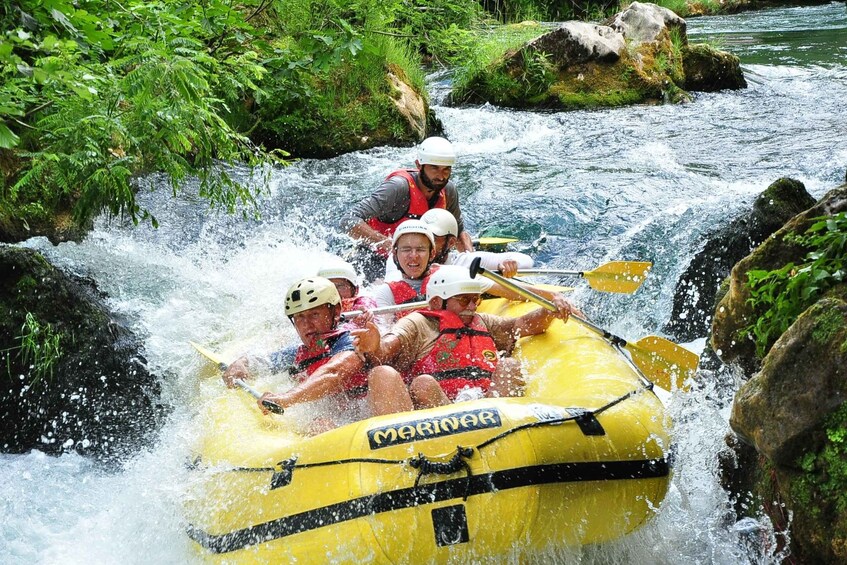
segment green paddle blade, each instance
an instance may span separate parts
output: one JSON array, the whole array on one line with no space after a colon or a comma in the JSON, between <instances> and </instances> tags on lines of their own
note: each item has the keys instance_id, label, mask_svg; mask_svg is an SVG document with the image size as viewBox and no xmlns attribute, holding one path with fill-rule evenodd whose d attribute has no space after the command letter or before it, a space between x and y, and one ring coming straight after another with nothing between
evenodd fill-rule
<instances>
[{"instance_id":1,"label":"green paddle blade","mask_svg":"<svg viewBox=\"0 0 847 565\"><path fill-rule=\"evenodd\" d=\"M671 391L682 388L686 381L695 374L700 358L694 353L664 338L657 336L647 336L634 343L628 343L626 348L630 353L634 363L641 369L648 378L664 389Z\"/></svg>"},{"instance_id":2,"label":"green paddle blade","mask_svg":"<svg viewBox=\"0 0 847 565\"><path fill-rule=\"evenodd\" d=\"M222 356L214 352L207 348L192 341L188 342L202 355L209 360L216 364L223 369L227 368L229 364Z\"/></svg>"},{"instance_id":3,"label":"green paddle blade","mask_svg":"<svg viewBox=\"0 0 847 565\"><path fill-rule=\"evenodd\" d=\"M635 292L645 280L647 271L652 267L652 262L634 261L611 261L591 271L584 271L581 276L585 278L591 288L602 292L621 293L629 294Z\"/></svg>"}]
</instances>

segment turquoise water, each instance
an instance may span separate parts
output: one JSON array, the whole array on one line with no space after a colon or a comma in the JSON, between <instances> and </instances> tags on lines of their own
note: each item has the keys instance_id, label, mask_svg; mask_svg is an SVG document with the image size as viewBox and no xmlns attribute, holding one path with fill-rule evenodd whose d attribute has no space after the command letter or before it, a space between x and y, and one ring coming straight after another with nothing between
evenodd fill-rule
<instances>
[{"instance_id":1,"label":"turquoise water","mask_svg":"<svg viewBox=\"0 0 847 565\"><path fill-rule=\"evenodd\" d=\"M847 13L842 3L688 20L691 40L707 39L740 55L750 89L698 95L692 104L563 113L529 113L491 108L434 108L462 155L455 171L468 227L474 232L489 229L513 232L542 263L561 268L591 268L611 259L652 260L656 267L636 295L602 295L580 287L575 297L599 324L622 336L635 338L660 331L670 315L675 282L709 232L748 208L757 195L780 176L797 177L816 198L843 181L847 167ZM0 456L0 563L191 563L179 505L192 476L182 466L196 433L194 396L216 383L198 382L199 361L186 340L220 344L260 335L264 344L295 338L281 314L282 289L297 278L312 273L317 261L342 240L333 227L346 203L369 192L390 169L414 162L412 149L386 147L323 161L303 161L273 173L267 197L261 202L262 221L208 212L198 198L167 199L168 188L142 195L164 227L138 229L101 219L86 242L55 247L38 238L27 243L71 271L93 277L143 338L151 368L163 375L164 394L176 409L157 446L131 460L123 472L110 473L75 455L51 458L38 453ZM573 563L738 563L748 558L728 499L717 481L717 455L724 443L731 393L705 376L703 390L669 399L677 424L677 462L672 489L653 522L632 536L611 544L543 556L537 560ZM782 557L771 547L753 555L755 562L778 562ZM433 75L431 85L436 101L449 85L449 78Z\"/></svg>"}]
</instances>

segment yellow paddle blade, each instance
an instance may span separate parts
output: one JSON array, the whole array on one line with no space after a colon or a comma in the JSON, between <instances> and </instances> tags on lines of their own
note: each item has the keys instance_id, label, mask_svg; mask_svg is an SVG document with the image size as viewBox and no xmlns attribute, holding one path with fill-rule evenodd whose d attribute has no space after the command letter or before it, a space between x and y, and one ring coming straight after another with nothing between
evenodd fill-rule
<instances>
[{"instance_id":1,"label":"yellow paddle blade","mask_svg":"<svg viewBox=\"0 0 847 565\"><path fill-rule=\"evenodd\" d=\"M695 374L699 361L699 356L676 344L664 338L657 336L647 336L634 343L628 343L626 348L630 353L634 363L641 369L648 378L664 389L672 391L682 388L686 381Z\"/></svg>"},{"instance_id":2,"label":"yellow paddle blade","mask_svg":"<svg viewBox=\"0 0 847 565\"><path fill-rule=\"evenodd\" d=\"M520 240L516 238L506 237L481 237L473 241L481 246L492 245L504 245L510 243L514 243Z\"/></svg>"},{"instance_id":3,"label":"yellow paddle blade","mask_svg":"<svg viewBox=\"0 0 847 565\"><path fill-rule=\"evenodd\" d=\"M214 352L207 348L192 341L189 341L193 348L209 360L218 365L219 367L226 368L229 364L222 356Z\"/></svg>"},{"instance_id":4,"label":"yellow paddle blade","mask_svg":"<svg viewBox=\"0 0 847 565\"><path fill-rule=\"evenodd\" d=\"M603 292L624 293L629 294L635 292L645 280L647 271L652 267L652 262L634 261L611 261L591 271L582 272L582 277L586 279L590 287Z\"/></svg>"}]
</instances>

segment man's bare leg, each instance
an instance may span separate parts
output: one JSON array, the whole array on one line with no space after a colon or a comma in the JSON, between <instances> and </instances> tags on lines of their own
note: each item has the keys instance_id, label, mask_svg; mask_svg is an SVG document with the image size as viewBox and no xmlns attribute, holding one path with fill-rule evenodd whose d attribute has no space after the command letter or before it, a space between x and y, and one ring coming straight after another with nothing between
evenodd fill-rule
<instances>
[{"instance_id":1,"label":"man's bare leg","mask_svg":"<svg viewBox=\"0 0 847 565\"><path fill-rule=\"evenodd\" d=\"M410 394L416 408L421 409L428 408L450 404L450 401L437 381L431 375L420 375L413 380L409 388Z\"/></svg>"},{"instance_id":2,"label":"man's bare leg","mask_svg":"<svg viewBox=\"0 0 847 565\"><path fill-rule=\"evenodd\" d=\"M500 359L492 379L492 383L487 395L489 397L498 397L521 396L524 394L525 382L521 373L521 365L519 360L509 357L505 357Z\"/></svg>"},{"instance_id":3,"label":"man's bare leg","mask_svg":"<svg viewBox=\"0 0 847 565\"><path fill-rule=\"evenodd\" d=\"M368 391L367 398L368 406L373 416L381 415L413 410L412 400L400 374L391 367L383 365L376 367L370 371L368 378Z\"/></svg>"}]
</instances>

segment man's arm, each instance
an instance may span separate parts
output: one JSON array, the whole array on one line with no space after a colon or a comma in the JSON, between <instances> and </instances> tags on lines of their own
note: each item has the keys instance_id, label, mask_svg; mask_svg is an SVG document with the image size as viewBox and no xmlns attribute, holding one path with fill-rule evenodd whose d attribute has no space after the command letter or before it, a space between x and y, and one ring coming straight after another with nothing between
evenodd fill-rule
<instances>
[{"instance_id":1,"label":"man's arm","mask_svg":"<svg viewBox=\"0 0 847 565\"><path fill-rule=\"evenodd\" d=\"M285 408L298 403L317 400L343 391L346 381L365 369L362 360L355 351L344 351L335 355L325 364L319 368L302 382L283 393L264 393L258 403L262 407L262 401L269 400Z\"/></svg>"},{"instance_id":2,"label":"man's arm","mask_svg":"<svg viewBox=\"0 0 847 565\"><path fill-rule=\"evenodd\" d=\"M553 312L544 308L539 308L535 310L516 318L514 329L516 339L522 337L536 335L542 333L547 329L554 319L559 318L566 322L571 312L571 305L561 294L555 294L551 300L558 308L557 312Z\"/></svg>"},{"instance_id":3,"label":"man's arm","mask_svg":"<svg viewBox=\"0 0 847 565\"><path fill-rule=\"evenodd\" d=\"M352 237L357 240L368 245L373 251L382 251L387 254L391 252L392 242L391 238L380 233L372 228L364 220L360 220L358 223L349 228L348 233Z\"/></svg>"},{"instance_id":4,"label":"man's arm","mask_svg":"<svg viewBox=\"0 0 847 565\"><path fill-rule=\"evenodd\" d=\"M458 238L457 237L456 246L457 250L466 252L473 251L473 246L472 239L470 235L467 231L461 231Z\"/></svg>"},{"instance_id":5,"label":"man's arm","mask_svg":"<svg viewBox=\"0 0 847 565\"><path fill-rule=\"evenodd\" d=\"M364 355L371 365L381 365L393 363L399 355L402 345L400 340L395 334L388 334L382 338L375 324L368 324L367 328L350 331L353 337L353 341L356 351Z\"/></svg>"},{"instance_id":6,"label":"man's arm","mask_svg":"<svg viewBox=\"0 0 847 565\"><path fill-rule=\"evenodd\" d=\"M371 194L353 206L349 213L343 216L340 225L341 229L348 233L354 238L362 240L366 243L388 246L386 250L390 250L390 239L370 227L366 222L369 218L375 218L386 223L391 223L395 222L405 215L410 205L409 187L407 181L401 177L397 176L386 180Z\"/></svg>"}]
</instances>

